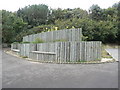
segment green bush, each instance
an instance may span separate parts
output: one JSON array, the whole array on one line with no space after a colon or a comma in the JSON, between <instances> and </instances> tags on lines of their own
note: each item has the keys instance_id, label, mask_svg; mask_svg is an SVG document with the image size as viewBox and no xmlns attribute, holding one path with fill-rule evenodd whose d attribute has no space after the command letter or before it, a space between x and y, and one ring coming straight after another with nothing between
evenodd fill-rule
<instances>
[{"instance_id":1,"label":"green bush","mask_svg":"<svg viewBox=\"0 0 120 90\"><path fill-rule=\"evenodd\" d=\"M66 42L68 40L62 39L57 39L59 40L55 40L52 42Z\"/></svg>"},{"instance_id":2,"label":"green bush","mask_svg":"<svg viewBox=\"0 0 120 90\"><path fill-rule=\"evenodd\" d=\"M34 43L44 43L44 41L42 39L38 38L36 38L35 41L31 42Z\"/></svg>"},{"instance_id":3,"label":"green bush","mask_svg":"<svg viewBox=\"0 0 120 90\"><path fill-rule=\"evenodd\" d=\"M14 42L11 44L19 44L19 42Z\"/></svg>"},{"instance_id":4,"label":"green bush","mask_svg":"<svg viewBox=\"0 0 120 90\"><path fill-rule=\"evenodd\" d=\"M27 43L31 43L27 41L24 42L21 42L21 44Z\"/></svg>"},{"instance_id":5,"label":"green bush","mask_svg":"<svg viewBox=\"0 0 120 90\"><path fill-rule=\"evenodd\" d=\"M87 41L88 37L86 36L82 36L82 41Z\"/></svg>"},{"instance_id":6,"label":"green bush","mask_svg":"<svg viewBox=\"0 0 120 90\"><path fill-rule=\"evenodd\" d=\"M29 58L26 56L20 56L23 58Z\"/></svg>"}]
</instances>

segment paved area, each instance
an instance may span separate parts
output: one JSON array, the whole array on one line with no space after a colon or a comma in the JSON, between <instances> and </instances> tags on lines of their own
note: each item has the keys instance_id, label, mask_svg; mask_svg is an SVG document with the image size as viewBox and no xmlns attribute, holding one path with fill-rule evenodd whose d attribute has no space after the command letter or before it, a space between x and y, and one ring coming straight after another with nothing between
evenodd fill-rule
<instances>
[{"instance_id":1,"label":"paved area","mask_svg":"<svg viewBox=\"0 0 120 90\"><path fill-rule=\"evenodd\" d=\"M3 72L2 76L3 76L2 82L3 88L118 88L118 62L113 63L97 64L57 64L39 63L35 63L18 58L10 55L3 52L2 60L3 64Z\"/></svg>"},{"instance_id":2,"label":"paved area","mask_svg":"<svg viewBox=\"0 0 120 90\"><path fill-rule=\"evenodd\" d=\"M106 49L107 52L117 61L118 61L118 49Z\"/></svg>"}]
</instances>

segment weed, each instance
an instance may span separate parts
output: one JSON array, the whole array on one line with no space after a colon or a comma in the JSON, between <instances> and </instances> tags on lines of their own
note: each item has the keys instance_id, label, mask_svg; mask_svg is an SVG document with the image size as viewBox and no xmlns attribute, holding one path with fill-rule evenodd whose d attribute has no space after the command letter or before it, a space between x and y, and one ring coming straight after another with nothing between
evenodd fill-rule
<instances>
[{"instance_id":1,"label":"weed","mask_svg":"<svg viewBox=\"0 0 120 90\"><path fill-rule=\"evenodd\" d=\"M29 58L26 56L20 56L23 58Z\"/></svg>"}]
</instances>

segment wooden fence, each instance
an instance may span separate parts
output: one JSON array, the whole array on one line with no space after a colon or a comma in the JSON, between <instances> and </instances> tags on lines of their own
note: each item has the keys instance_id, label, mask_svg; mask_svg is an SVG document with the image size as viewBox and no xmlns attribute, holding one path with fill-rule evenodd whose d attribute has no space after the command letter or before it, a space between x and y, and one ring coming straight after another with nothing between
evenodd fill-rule
<instances>
[{"instance_id":1,"label":"wooden fence","mask_svg":"<svg viewBox=\"0 0 120 90\"><path fill-rule=\"evenodd\" d=\"M63 41L61 40L66 41L81 41L82 37L82 29L80 28L77 29L70 29L60 30L47 32L37 33L39 34L34 34L23 37L23 42L30 42L35 41L36 38L40 38L41 39L45 42L49 42L59 40Z\"/></svg>"},{"instance_id":2,"label":"wooden fence","mask_svg":"<svg viewBox=\"0 0 120 90\"><path fill-rule=\"evenodd\" d=\"M46 62L52 62L61 63L74 62L87 61L96 60L100 60L101 58L101 42L99 41L82 41L82 29L80 28L76 29L72 29L60 30L48 32L46 32L35 34L30 35L23 37L23 42L30 42L35 41L36 38L38 38L42 39L45 43L40 43L34 44L30 43L24 44L13 44L11 45L11 49L15 51L18 51L21 56L26 56L34 60ZM55 42L53 41L57 41L57 42ZM58 42L58 41L62 41L60 42ZM66 42L63 42L64 41ZM17 49L19 50L16 50Z\"/></svg>"},{"instance_id":3,"label":"wooden fence","mask_svg":"<svg viewBox=\"0 0 120 90\"><path fill-rule=\"evenodd\" d=\"M35 51L36 49L36 44L20 44L20 56L24 56L27 57L25 56L30 57L29 55L31 51Z\"/></svg>"},{"instance_id":4,"label":"wooden fence","mask_svg":"<svg viewBox=\"0 0 120 90\"><path fill-rule=\"evenodd\" d=\"M91 41L87 42L83 41L81 42L63 42L47 43L31 44L20 44L20 55L24 56L28 56L28 57L38 61L53 62L61 63L64 62L62 63L71 62L78 62L83 61L100 60L101 58L101 42L99 41ZM37 51L39 52L36 52Z\"/></svg>"},{"instance_id":5,"label":"wooden fence","mask_svg":"<svg viewBox=\"0 0 120 90\"><path fill-rule=\"evenodd\" d=\"M14 43L12 44L11 45L11 50L14 49L20 49L20 44L18 43Z\"/></svg>"},{"instance_id":6,"label":"wooden fence","mask_svg":"<svg viewBox=\"0 0 120 90\"><path fill-rule=\"evenodd\" d=\"M37 44L37 51L50 52L55 52L56 54L56 62L73 62L84 61L99 60L101 59L101 42L99 41L93 41L87 42L83 41L85 42L63 42L49 43L45 43Z\"/></svg>"}]
</instances>

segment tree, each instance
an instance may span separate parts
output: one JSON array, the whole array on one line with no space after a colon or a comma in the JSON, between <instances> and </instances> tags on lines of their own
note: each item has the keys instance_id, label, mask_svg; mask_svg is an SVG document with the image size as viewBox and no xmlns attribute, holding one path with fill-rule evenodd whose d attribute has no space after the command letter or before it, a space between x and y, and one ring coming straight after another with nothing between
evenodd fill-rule
<instances>
[{"instance_id":1,"label":"tree","mask_svg":"<svg viewBox=\"0 0 120 90\"><path fill-rule=\"evenodd\" d=\"M113 6L106 9L102 9L97 5L92 5L90 8L89 14L86 10L83 10L79 8L69 9L71 8L65 9L60 9L62 8L54 9L49 9L47 5L42 4L36 5L27 6L18 10L17 13L17 14L14 12L10 12L3 10L2 13L3 34L2 38L4 43L10 43L16 41L21 41L23 36L31 34L34 34L48 31L64 29L77 28L82 28L82 32L85 37L85 40L90 41L92 40L95 41L99 40L105 43L111 43L120 42L120 38L119 40L120 34L120 2L113 5Z\"/></svg>"},{"instance_id":2,"label":"tree","mask_svg":"<svg viewBox=\"0 0 120 90\"><path fill-rule=\"evenodd\" d=\"M120 43L120 2L118 2L117 12L118 10L117 17L118 17L117 21L118 31L117 38L119 45Z\"/></svg>"},{"instance_id":3,"label":"tree","mask_svg":"<svg viewBox=\"0 0 120 90\"><path fill-rule=\"evenodd\" d=\"M17 17L16 13L13 13L8 11L2 10L2 42L6 43L10 43L16 41L16 37L18 33L19 35L20 31L21 33L23 29L24 31L24 29L27 25L27 23L23 22L23 20L21 18Z\"/></svg>"},{"instance_id":4,"label":"tree","mask_svg":"<svg viewBox=\"0 0 120 90\"><path fill-rule=\"evenodd\" d=\"M102 16L102 9L97 5L93 5L90 7L89 14L90 12L90 17L94 20L100 20Z\"/></svg>"},{"instance_id":5,"label":"tree","mask_svg":"<svg viewBox=\"0 0 120 90\"><path fill-rule=\"evenodd\" d=\"M22 19L26 22L28 22L28 25L31 25L31 27L40 25L45 24L46 24L47 19L49 11L48 6L43 4L38 4L40 5L31 5L30 7L30 5L18 10L17 13L18 16L24 18Z\"/></svg>"}]
</instances>

